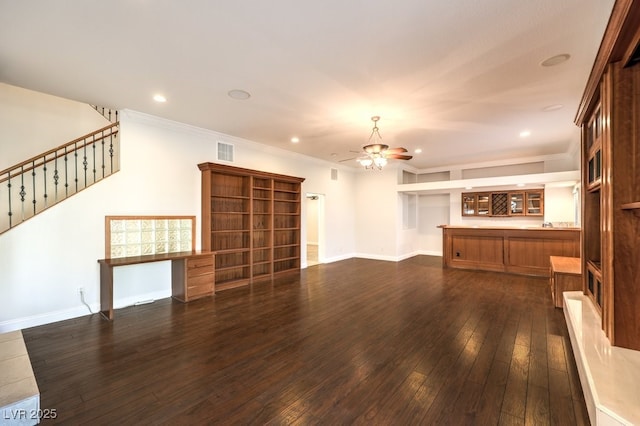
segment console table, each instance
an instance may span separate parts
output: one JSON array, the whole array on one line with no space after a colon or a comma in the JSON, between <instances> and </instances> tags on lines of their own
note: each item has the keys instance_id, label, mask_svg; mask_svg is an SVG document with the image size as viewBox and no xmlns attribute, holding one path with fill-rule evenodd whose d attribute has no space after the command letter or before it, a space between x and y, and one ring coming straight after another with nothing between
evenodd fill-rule
<instances>
[{"instance_id":1,"label":"console table","mask_svg":"<svg viewBox=\"0 0 640 426\"><path fill-rule=\"evenodd\" d=\"M172 297L183 302L187 302L197 298L213 295L215 290L214 283L214 276L215 254L211 252L188 251L184 252L168 253L138 256L103 259L99 259L100 269L100 300L101 305L100 312L107 320L113 320L113 268L122 266L170 260L172 275L171 279L172 287Z\"/></svg>"}]
</instances>

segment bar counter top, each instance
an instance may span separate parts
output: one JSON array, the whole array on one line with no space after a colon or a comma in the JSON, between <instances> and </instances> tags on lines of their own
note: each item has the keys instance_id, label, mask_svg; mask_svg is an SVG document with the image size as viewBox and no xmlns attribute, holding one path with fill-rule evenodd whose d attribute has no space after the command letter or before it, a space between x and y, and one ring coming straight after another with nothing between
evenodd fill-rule
<instances>
[{"instance_id":1,"label":"bar counter top","mask_svg":"<svg viewBox=\"0 0 640 426\"><path fill-rule=\"evenodd\" d=\"M550 230L555 231L580 231L581 227L569 227L565 226L551 227L544 227L541 225L518 226L488 225L477 226L469 225L438 225L438 228L449 229L476 229L499 230L541 230L546 231Z\"/></svg>"}]
</instances>

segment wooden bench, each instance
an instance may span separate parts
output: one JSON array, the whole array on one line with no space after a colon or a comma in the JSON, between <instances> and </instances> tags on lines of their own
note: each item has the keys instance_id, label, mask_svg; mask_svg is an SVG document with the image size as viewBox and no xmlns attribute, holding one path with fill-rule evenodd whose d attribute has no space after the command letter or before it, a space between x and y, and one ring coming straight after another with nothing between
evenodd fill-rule
<instances>
[{"instance_id":1,"label":"wooden bench","mask_svg":"<svg viewBox=\"0 0 640 426\"><path fill-rule=\"evenodd\" d=\"M556 308L563 308L563 292L570 291L577 291L582 289L581 268L580 258L572 257L554 256L550 256L550 284L552 299Z\"/></svg>"}]
</instances>

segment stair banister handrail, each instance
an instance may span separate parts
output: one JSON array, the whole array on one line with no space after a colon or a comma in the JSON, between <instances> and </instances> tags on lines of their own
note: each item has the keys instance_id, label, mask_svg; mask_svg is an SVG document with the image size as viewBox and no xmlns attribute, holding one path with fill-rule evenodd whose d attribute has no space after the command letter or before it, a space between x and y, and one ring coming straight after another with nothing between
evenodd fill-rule
<instances>
[{"instance_id":1,"label":"stair banister handrail","mask_svg":"<svg viewBox=\"0 0 640 426\"><path fill-rule=\"evenodd\" d=\"M90 133L47 151L15 165L4 170L0 171L0 176L7 174L16 169L22 168L30 163L32 163L29 168L24 169L24 172L28 172L44 163L35 164L35 161L43 159L45 157L69 146L85 140L90 137L118 126L120 122L116 122ZM90 141L84 143L84 145L95 143L95 142L109 137L118 133L120 129L116 129L98 139ZM66 151L66 154L72 153L82 147L82 146ZM6 182L9 178L0 179L0 183Z\"/></svg>"}]
</instances>

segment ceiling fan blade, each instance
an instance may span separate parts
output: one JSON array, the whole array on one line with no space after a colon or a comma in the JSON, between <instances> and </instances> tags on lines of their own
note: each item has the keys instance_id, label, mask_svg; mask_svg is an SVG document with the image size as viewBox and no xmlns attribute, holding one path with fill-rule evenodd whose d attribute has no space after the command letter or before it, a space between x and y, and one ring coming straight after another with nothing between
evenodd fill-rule
<instances>
[{"instance_id":1,"label":"ceiling fan blade","mask_svg":"<svg viewBox=\"0 0 640 426\"><path fill-rule=\"evenodd\" d=\"M396 147L398 148L390 148L385 150L385 153L390 154L398 154L408 152L406 148L400 147Z\"/></svg>"},{"instance_id":2,"label":"ceiling fan blade","mask_svg":"<svg viewBox=\"0 0 640 426\"><path fill-rule=\"evenodd\" d=\"M386 158L393 159L408 160L412 159L412 156L408 155L394 154L388 154L390 155L385 155Z\"/></svg>"},{"instance_id":3,"label":"ceiling fan blade","mask_svg":"<svg viewBox=\"0 0 640 426\"><path fill-rule=\"evenodd\" d=\"M345 162L355 160L358 158L356 157L352 157L354 158L342 159L344 160L339 160L339 162Z\"/></svg>"}]
</instances>

